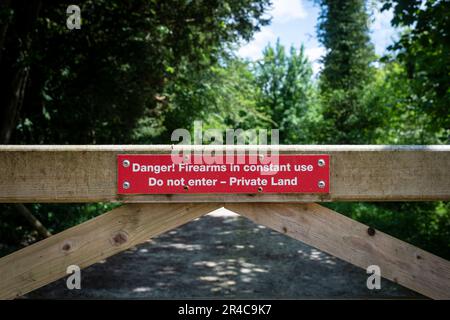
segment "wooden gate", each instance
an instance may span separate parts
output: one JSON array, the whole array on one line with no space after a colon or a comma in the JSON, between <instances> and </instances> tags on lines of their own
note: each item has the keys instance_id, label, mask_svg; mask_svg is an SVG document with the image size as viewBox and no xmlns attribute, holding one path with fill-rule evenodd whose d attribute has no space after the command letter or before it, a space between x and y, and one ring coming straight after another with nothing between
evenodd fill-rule
<instances>
[{"instance_id":1,"label":"wooden gate","mask_svg":"<svg viewBox=\"0 0 450 320\"><path fill-rule=\"evenodd\" d=\"M141 145L119 146L20 146L6 145L0 147L0 203L73 203L115 201L124 204L102 215L31 245L0 259L0 299L9 299L17 297L66 276L66 267L74 264L84 268L219 208L224 207L252 220L365 269L370 265L379 265L384 277L433 299L450 299L450 262L344 216L317 203L328 201L425 201L450 199L450 146L277 146L280 154L330 154L330 194L218 194L118 195L117 190L117 154L142 154L169 153L174 149L193 148L195 153L219 146L172 146L168 145L148 146ZM225 150L233 152L248 152L263 146L223 146Z\"/></svg>"}]
</instances>

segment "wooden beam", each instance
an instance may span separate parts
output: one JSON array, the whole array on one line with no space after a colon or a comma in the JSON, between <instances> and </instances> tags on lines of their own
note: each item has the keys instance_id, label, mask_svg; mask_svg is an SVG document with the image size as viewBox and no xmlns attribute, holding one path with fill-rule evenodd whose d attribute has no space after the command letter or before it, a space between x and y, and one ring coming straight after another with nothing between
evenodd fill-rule
<instances>
[{"instance_id":1,"label":"wooden beam","mask_svg":"<svg viewBox=\"0 0 450 320\"><path fill-rule=\"evenodd\" d=\"M110 256L125 250L150 238L177 227L216 209L218 205L212 204L130 204L123 206L22 249L0 259L0 299L9 299L17 297L66 276L66 270L69 265L77 265L82 269Z\"/></svg>"},{"instance_id":2,"label":"wooden beam","mask_svg":"<svg viewBox=\"0 0 450 320\"><path fill-rule=\"evenodd\" d=\"M173 149L180 150L192 148L196 152L217 148L230 152L243 152L254 151L262 148L275 149L270 146L173 146L166 145L146 146L18 146L5 145L0 147L0 202L86 202L109 201L138 202L289 202L335 201L450 200L450 146L283 146L279 146L278 152L289 154L330 154L330 195L306 194L249 194L195 195L191 194L123 196L117 195L117 166L116 155L123 153L170 153Z\"/></svg>"},{"instance_id":3,"label":"wooden beam","mask_svg":"<svg viewBox=\"0 0 450 320\"><path fill-rule=\"evenodd\" d=\"M226 208L242 215L257 223L273 229L321 250L364 269L371 265L378 265L381 270L381 275L386 278L431 298L438 299L450 299L450 262L381 232L377 230L371 237L367 226L346 217L318 204L227 204Z\"/></svg>"}]
</instances>

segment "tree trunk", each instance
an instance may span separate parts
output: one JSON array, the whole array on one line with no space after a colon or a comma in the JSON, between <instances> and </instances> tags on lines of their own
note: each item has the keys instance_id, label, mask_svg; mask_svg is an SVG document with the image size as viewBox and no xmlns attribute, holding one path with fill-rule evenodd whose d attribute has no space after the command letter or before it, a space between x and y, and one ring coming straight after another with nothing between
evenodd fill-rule
<instances>
[{"instance_id":1,"label":"tree trunk","mask_svg":"<svg viewBox=\"0 0 450 320\"><path fill-rule=\"evenodd\" d=\"M30 224L39 234L42 238L46 238L51 236L51 234L42 224L23 204L14 204L13 206L19 214L20 213Z\"/></svg>"},{"instance_id":2,"label":"tree trunk","mask_svg":"<svg viewBox=\"0 0 450 320\"><path fill-rule=\"evenodd\" d=\"M41 1L36 0L32 1L15 1L11 4L6 1L1 8L2 10L13 9L13 15L11 19L0 26L0 48L1 52L0 69L0 88L2 88L0 95L0 144L8 144L11 138L12 133L17 123L24 98L29 74L29 68L27 60L30 56L31 43L33 27L38 17L41 6Z\"/></svg>"},{"instance_id":3,"label":"tree trunk","mask_svg":"<svg viewBox=\"0 0 450 320\"><path fill-rule=\"evenodd\" d=\"M0 25L0 64L1 66L2 55L6 37L8 29L10 22L10 16L9 11L11 8L11 0L4 0L0 5L0 18L1 16Z\"/></svg>"},{"instance_id":4,"label":"tree trunk","mask_svg":"<svg viewBox=\"0 0 450 320\"><path fill-rule=\"evenodd\" d=\"M9 144L11 136L19 118L20 111L22 107L29 76L29 67L26 61L30 54L32 37L31 33L34 25L38 17L41 6L41 1L15 1L11 7L11 0L7 0L0 4L1 13L3 13L11 19L4 19L0 25L0 87L3 91L0 91L0 144ZM41 236L45 238L52 235L33 214L22 204L14 204L13 206L18 213L22 215ZM6 10L13 10L13 15L11 18Z\"/></svg>"}]
</instances>

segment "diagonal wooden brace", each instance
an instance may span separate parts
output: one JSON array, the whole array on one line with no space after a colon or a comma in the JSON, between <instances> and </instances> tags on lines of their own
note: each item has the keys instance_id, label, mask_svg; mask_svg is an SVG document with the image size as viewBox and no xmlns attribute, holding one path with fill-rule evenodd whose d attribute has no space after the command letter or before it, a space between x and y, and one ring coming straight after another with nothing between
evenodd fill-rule
<instances>
[{"instance_id":1,"label":"diagonal wooden brace","mask_svg":"<svg viewBox=\"0 0 450 320\"><path fill-rule=\"evenodd\" d=\"M322 206L312 203L308 204L230 203L226 207L258 223L269 227L362 268L366 268L370 265L377 265L381 268L382 276L427 296L437 299L450 299L450 262L381 232L368 233L368 227ZM0 259L0 299L10 299L24 294L65 276L67 266L77 264L81 269L153 237L177 227L218 208L220 204L197 204L175 203L173 204L131 204L123 206Z\"/></svg>"},{"instance_id":2,"label":"diagonal wooden brace","mask_svg":"<svg viewBox=\"0 0 450 320\"><path fill-rule=\"evenodd\" d=\"M0 259L0 299L10 299L20 296L65 276L67 267L71 265L77 265L81 268L84 268L151 238L175 228L212 211L221 206L217 204L163 203L159 204L130 204L124 205L100 216L45 239Z\"/></svg>"},{"instance_id":3,"label":"diagonal wooden brace","mask_svg":"<svg viewBox=\"0 0 450 320\"><path fill-rule=\"evenodd\" d=\"M381 276L422 294L435 299L450 299L450 262L407 243L381 232L372 230L368 231L368 227L334 211L315 203L298 204L290 203L240 203L238 204L226 204L226 208L244 216L257 223L268 227L280 232L364 269L371 265L378 265L381 270Z\"/></svg>"}]
</instances>

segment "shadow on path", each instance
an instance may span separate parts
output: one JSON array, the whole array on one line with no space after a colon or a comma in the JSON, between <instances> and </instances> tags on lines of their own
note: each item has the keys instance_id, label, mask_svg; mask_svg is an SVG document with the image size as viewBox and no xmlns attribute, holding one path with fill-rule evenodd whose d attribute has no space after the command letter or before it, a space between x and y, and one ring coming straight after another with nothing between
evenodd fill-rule
<instances>
[{"instance_id":1,"label":"shadow on path","mask_svg":"<svg viewBox=\"0 0 450 320\"><path fill-rule=\"evenodd\" d=\"M67 290L65 278L28 294L26 298L95 299L220 298L404 298L424 298L419 295L390 281L382 280L381 290L368 290L366 286L367 275L365 270L358 268L295 240L273 231L223 209L217 211L171 231L136 247L82 270L81 290Z\"/></svg>"}]
</instances>

